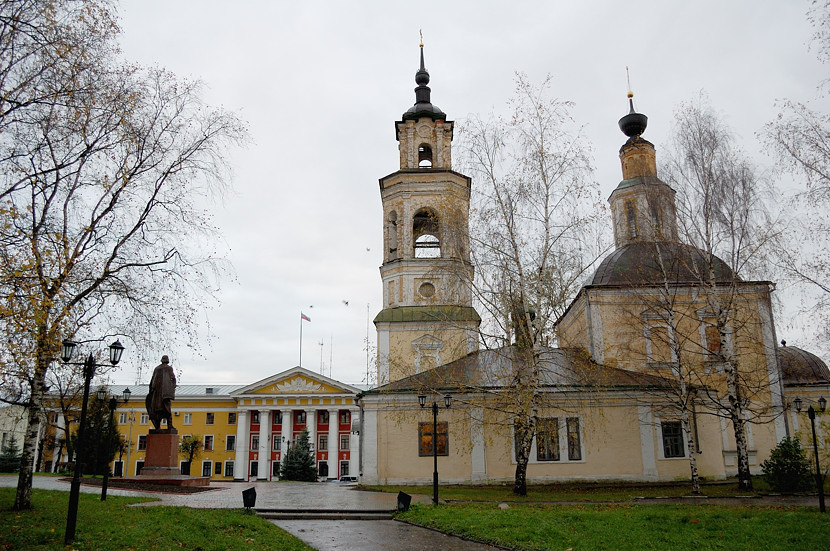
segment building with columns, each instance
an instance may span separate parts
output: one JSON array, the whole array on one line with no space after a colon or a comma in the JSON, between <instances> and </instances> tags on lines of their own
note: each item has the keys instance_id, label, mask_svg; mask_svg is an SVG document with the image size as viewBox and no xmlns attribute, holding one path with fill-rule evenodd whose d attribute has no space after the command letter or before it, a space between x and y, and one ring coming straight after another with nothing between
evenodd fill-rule
<instances>
[{"instance_id":1,"label":"building with columns","mask_svg":"<svg viewBox=\"0 0 830 551\"><path fill-rule=\"evenodd\" d=\"M239 481L278 480L281 458L304 429L308 431L320 479L349 479L357 476L360 450L357 430L359 411L354 398L361 390L300 367L296 367L248 385L209 385L187 384L177 386L175 399L172 404L173 423L180 436L198 436L202 442L202 450L189 468L192 476L208 476L213 480L234 480ZM114 476L134 476L140 473L144 463L147 433L152 426L145 409L144 401L149 385L133 385L128 403L120 402L114 416L119 431L127 445L113 463ZM68 460L63 442L66 420L57 410L54 424L49 427L55 447L47 451L47 470L53 470ZM117 397L123 394L123 387L111 387L107 391Z\"/></svg>"}]
</instances>

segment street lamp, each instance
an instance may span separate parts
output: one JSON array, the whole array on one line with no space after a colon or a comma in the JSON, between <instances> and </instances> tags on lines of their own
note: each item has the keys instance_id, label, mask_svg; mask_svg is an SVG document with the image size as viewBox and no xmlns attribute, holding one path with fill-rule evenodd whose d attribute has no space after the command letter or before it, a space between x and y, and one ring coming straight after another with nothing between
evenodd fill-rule
<instances>
[{"instance_id":1,"label":"street lamp","mask_svg":"<svg viewBox=\"0 0 830 551\"><path fill-rule=\"evenodd\" d=\"M815 422L816 412L812 405L809 405L807 411L808 417L811 423L816 472L816 482L818 491L820 512L826 513L824 490L823 485L823 478L820 469ZM820 397L817 402L820 412L824 412L827 405L827 401L824 397ZM801 412L803 401L797 397L793 402L798 412Z\"/></svg>"},{"instance_id":2,"label":"street lamp","mask_svg":"<svg viewBox=\"0 0 830 551\"><path fill-rule=\"evenodd\" d=\"M438 505L438 492L437 449L437 424L438 404L434 400L432 404L433 421L432 442L434 466L433 479L433 501L434 505ZM452 398L450 394L446 394L444 397L444 404L447 409L451 406ZM421 408L425 407L427 396L422 394L417 396Z\"/></svg>"},{"instance_id":3,"label":"street lamp","mask_svg":"<svg viewBox=\"0 0 830 551\"><path fill-rule=\"evenodd\" d=\"M111 396L108 403L109 409L109 422L107 434L108 436L112 434L112 430L114 426L114 413L118 405L119 401L117 397ZM109 457L105 466L102 484L101 501L105 501L107 496L108 482L110 470L109 467ZM106 399L107 393L105 389L101 388L97 393L98 400L102 402ZM131 392L127 387L123 392L123 403L127 403L131 394Z\"/></svg>"},{"instance_id":4,"label":"street lamp","mask_svg":"<svg viewBox=\"0 0 830 551\"><path fill-rule=\"evenodd\" d=\"M75 454L75 467L70 492L65 538L65 545L70 545L74 542L80 487L80 472L83 461L82 456L84 440L84 427L86 418L90 386L97 364L91 352L84 362L70 362L71 358L77 344L66 338L62 343L61 350L61 360L68 365L83 366L84 383L80 424L78 431L78 448ZM117 340L109 346L109 360L112 365L118 365L125 347Z\"/></svg>"}]
</instances>

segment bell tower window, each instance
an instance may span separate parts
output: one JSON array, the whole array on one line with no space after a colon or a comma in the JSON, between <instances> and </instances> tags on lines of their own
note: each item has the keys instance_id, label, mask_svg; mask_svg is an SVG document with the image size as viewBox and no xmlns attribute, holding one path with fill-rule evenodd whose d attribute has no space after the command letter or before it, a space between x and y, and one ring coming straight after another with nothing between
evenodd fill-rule
<instances>
[{"instance_id":1,"label":"bell tower window","mask_svg":"<svg viewBox=\"0 0 830 551\"><path fill-rule=\"evenodd\" d=\"M441 248L439 236L439 222L437 217L430 209L422 209L416 213L413 219L414 258L439 258L441 255Z\"/></svg>"},{"instance_id":2,"label":"bell tower window","mask_svg":"<svg viewBox=\"0 0 830 551\"><path fill-rule=\"evenodd\" d=\"M418 148L418 164L419 168L431 168L433 165L433 156L432 149L429 145L425 144L421 144Z\"/></svg>"}]
</instances>

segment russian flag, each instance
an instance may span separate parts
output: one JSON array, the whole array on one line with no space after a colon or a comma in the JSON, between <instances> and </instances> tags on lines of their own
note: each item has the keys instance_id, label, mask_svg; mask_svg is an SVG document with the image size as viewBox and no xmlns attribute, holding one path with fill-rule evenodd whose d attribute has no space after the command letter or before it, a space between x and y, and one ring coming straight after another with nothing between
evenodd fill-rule
<instances>
[{"instance_id":1,"label":"russian flag","mask_svg":"<svg viewBox=\"0 0 830 551\"><path fill-rule=\"evenodd\" d=\"M311 322L311 318L307 316L303 313L301 311L301 320L302 320L306 321Z\"/></svg>"}]
</instances>

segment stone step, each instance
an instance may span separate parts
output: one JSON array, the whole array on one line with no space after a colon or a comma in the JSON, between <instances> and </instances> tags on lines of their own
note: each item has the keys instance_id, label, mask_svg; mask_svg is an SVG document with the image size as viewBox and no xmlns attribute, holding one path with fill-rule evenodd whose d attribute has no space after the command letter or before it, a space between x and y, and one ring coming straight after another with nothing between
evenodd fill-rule
<instances>
[{"instance_id":1,"label":"stone step","mask_svg":"<svg viewBox=\"0 0 830 551\"><path fill-rule=\"evenodd\" d=\"M393 518L393 511L387 510L345 510L323 509L311 510L289 509L256 509L257 514L262 517L269 520L388 520Z\"/></svg>"}]
</instances>

